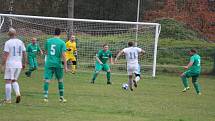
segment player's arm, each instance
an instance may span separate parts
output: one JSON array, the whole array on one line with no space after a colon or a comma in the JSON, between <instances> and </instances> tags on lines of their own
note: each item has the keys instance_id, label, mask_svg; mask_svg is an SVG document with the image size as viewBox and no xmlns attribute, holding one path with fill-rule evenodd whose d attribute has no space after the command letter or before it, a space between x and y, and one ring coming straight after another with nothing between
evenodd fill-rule
<instances>
[{"instance_id":1,"label":"player's arm","mask_svg":"<svg viewBox=\"0 0 215 121\"><path fill-rule=\"evenodd\" d=\"M38 43L38 51L39 51L42 56L43 54L43 52Z\"/></svg>"},{"instance_id":2,"label":"player's arm","mask_svg":"<svg viewBox=\"0 0 215 121\"><path fill-rule=\"evenodd\" d=\"M9 52L4 51L2 59L2 66L4 67L7 59L9 55Z\"/></svg>"},{"instance_id":3,"label":"player's arm","mask_svg":"<svg viewBox=\"0 0 215 121\"><path fill-rule=\"evenodd\" d=\"M187 69L192 66L194 62L194 58L192 57L191 57L190 61L187 66L184 66L185 69Z\"/></svg>"},{"instance_id":4,"label":"player's arm","mask_svg":"<svg viewBox=\"0 0 215 121\"><path fill-rule=\"evenodd\" d=\"M111 64L114 64L112 56L112 52L109 56L109 60Z\"/></svg>"},{"instance_id":5,"label":"player's arm","mask_svg":"<svg viewBox=\"0 0 215 121\"><path fill-rule=\"evenodd\" d=\"M68 71L66 58L65 52L62 53L63 62L64 64L63 63L64 67L65 72L67 72Z\"/></svg>"},{"instance_id":6,"label":"player's arm","mask_svg":"<svg viewBox=\"0 0 215 121\"><path fill-rule=\"evenodd\" d=\"M68 51L72 51L72 49L70 47L69 39L66 43L66 50Z\"/></svg>"},{"instance_id":7,"label":"player's arm","mask_svg":"<svg viewBox=\"0 0 215 121\"><path fill-rule=\"evenodd\" d=\"M23 61L23 65L22 65L24 69L26 67L24 66L28 63L27 60L26 49L24 43L22 43L22 51Z\"/></svg>"},{"instance_id":8,"label":"player's arm","mask_svg":"<svg viewBox=\"0 0 215 121\"><path fill-rule=\"evenodd\" d=\"M62 57L63 61L64 65L63 63L64 67L64 71L67 72L68 71L66 57L66 53L65 55L66 49L66 45L67 44L63 43L62 48Z\"/></svg>"},{"instance_id":9,"label":"player's arm","mask_svg":"<svg viewBox=\"0 0 215 121\"><path fill-rule=\"evenodd\" d=\"M102 54L100 50L96 55L95 57L98 62L102 65L103 64L101 60L100 61L99 57L102 56Z\"/></svg>"},{"instance_id":10,"label":"player's arm","mask_svg":"<svg viewBox=\"0 0 215 121\"><path fill-rule=\"evenodd\" d=\"M96 56L96 60L101 64L103 64L100 59Z\"/></svg>"},{"instance_id":11,"label":"player's arm","mask_svg":"<svg viewBox=\"0 0 215 121\"><path fill-rule=\"evenodd\" d=\"M22 55L23 53L23 65L22 65L24 69L26 67L24 66L28 63L27 60L26 51L23 51Z\"/></svg>"},{"instance_id":12,"label":"player's arm","mask_svg":"<svg viewBox=\"0 0 215 121\"><path fill-rule=\"evenodd\" d=\"M124 52L122 49L117 55L115 59L115 61L116 63L118 59Z\"/></svg>"}]
</instances>

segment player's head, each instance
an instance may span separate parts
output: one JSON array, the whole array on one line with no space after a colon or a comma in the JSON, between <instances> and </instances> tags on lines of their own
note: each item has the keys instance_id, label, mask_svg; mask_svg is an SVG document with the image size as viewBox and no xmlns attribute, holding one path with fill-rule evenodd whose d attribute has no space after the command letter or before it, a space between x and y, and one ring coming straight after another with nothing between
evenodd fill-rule
<instances>
[{"instance_id":1,"label":"player's head","mask_svg":"<svg viewBox=\"0 0 215 121\"><path fill-rule=\"evenodd\" d=\"M55 31L54 35L57 36L58 36L62 33L61 32L60 28L56 28Z\"/></svg>"},{"instance_id":2,"label":"player's head","mask_svg":"<svg viewBox=\"0 0 215 121\"><path fill-rule=\"evenodd\" d=\"M103 45L103 50L106 51L109 49L108 44L106 43L104 44Z\"/></svg>"},{"instance_id":3,"label":"player's head","mask_svg":"<svg viewBox=\"0 0 215 121\"><path fill-rule=\"evenodd\" d=\"M37 42L37 38L33 37L31 40L33 45L34 44Z\"/></svg>"},{"instance_id":4,"label":"player's head","mask_svg":"<svg viewBox=\"0 0 215 121\"><path fill-rule=\"evenodd\" d=\"M128 43L128 47L130 47L134 46L134 42L133 41L129 41Z\"/></svg>"},{"instance_id":5,"label":"player's head","mask_svg":"<svg viewBox=\"0 0 215 121\"><path fill-rule=\"evenodd\" d=\"M75 36L73 35L71 35L70 39L71 41L75 41Z\"/></svg>"},{"instance_id":6,"label":"player's head","mask_svg":"<svg viewBox=\"0 0 215 121\"><path fill-rule=\"evenodd\" d=\"M195 49L191 49L189 52L190 55L193 55L197 53L197 50Z\"/></svg>"},{"instance_id":7,"label":"player's head","mask_svg":"<svg viewBox=\"0 0 215 121\"><path fill-rule=\"evenodd\" d=\"M12 38L10 37L15 37L16 35L16 30L14 28L10 28L8 34L9 37Z\"/></svg>"}]
</instances>

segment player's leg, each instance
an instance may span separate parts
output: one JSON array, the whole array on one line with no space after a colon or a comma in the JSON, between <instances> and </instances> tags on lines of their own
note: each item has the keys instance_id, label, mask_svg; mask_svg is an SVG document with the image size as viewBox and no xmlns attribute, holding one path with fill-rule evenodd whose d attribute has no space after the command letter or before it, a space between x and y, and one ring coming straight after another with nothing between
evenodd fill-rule
<instances>
[{"instance_id":1,"label":"player's leg","mask_svg":"<svg viewBox=\"0 0 215 121\"><path fill-rule=\"evenodd\" d=\"M135 76L134 81L133 79L134 85L136 88L137 86L138 81L139 83L140 77L140 66L141 65L137 64L135 65L134 66L134 72L133 72Z\"/></svg>"},{"instance_id":2,"label":"player's leg","mask_svg":"<svg viewBox=\"0 0 215 121\"><path fill-rule=\"evenodd\" d=\"M14 75L14 79L12 81L12 86L16 94L16 103L19 103L21 101L21 97L19 85L17 80L18 80L21 70L21 68L16 68L18 69L15 69Z\"/></svg>"},{"instance_id":3,"label":"player's leg","mask_svg":"<svg viewBox=\"0 0 215 121\"><path fill-rule=\"evenodd\" d=\"M199 74L192 76L192 82L194 86L195 90L197 94L201 95L201 87L198 81Z\"/></svg>"},{"instance_id":4,"label":"player's leg","mask_svg":"<svg viewBox=\"0 0 215 121\"><path fill-rule=\"evenodd\" d=\"M133 79L132 81L133 70L132 65L129 65L128 63L127 67L128 79L128 84L131 91L133 91Z\"/></svg>"},{"instance_id":5,"label":"player's leg","mask_svg":"<svg viewBox=\"0 0 215 121\"><path fill-rule=\"evenodd\" d=\"M71 59L72 63L71 67L72 69L72 73L76 73L76 63L77 65L75 56L72 56Z\"/></svg>"},{"instance_id":6,"label":"player's leg","mask_svg":"<svg viewBox=\"0 0 215 121\"><path fill-rule=\"evenodd\" d=\"M59 97L60 95L59 101L62 102L66 102L66 99L64 99L64 86L63 77L64 71L63 73L63 68L55 68L55 72L54 70L55 74L55 76L58 81Z\"/></svg>"},{"instance_id":7,"label":"player's leg","mask_svg":"<svg viewBox=\"0 0 215 121\"><path fill-rule=\"evenodd\" d=\"M44 82L43 86L44 94L44 101L47 102L48 102L48 94L49 84L52 78L53 74L53 68L51 68L45 67L44 74Z\"/></svg>"},{"instance_id":8,"label":"player's leg","mask_svg":"<svg viewBox=\"0 0 215 121\"><path fill-rule=\"evenodd\" d=\"M34 69L34 58L32 57L28 57L29 69L29 70L25 72L25 75L28 77L32 76L31 75L31 73Z\"/></svg>"},{"instance_id":9,"label":"player's leg","mask_svg":"<svg viewBox=\"0 0 215 121\"><path fill-rule=\"evenodd\" d=\"M107 72L106 74L107 80L107 84L112 84L111 81L111 73L110 66L107 64L103 64L103 70Z\"/></svg>"},{"instance_id":10,"label":"player's leg","mask_svg":"<svg viewBox=\"0 0 215 121\"><path fill-rule=\"evenodd\" d=\"M95 83L95 81L99 72L101 71L103 66L101 64L97 63L95 65L95 71L92 78L91 83Z\"/></svg>"},{"instance_id":11,"label":"player's leg","mask_svg":"<svg viewBox=\"0 0 215 121\"><path fill-rule=\"evenodd\" d=\"M186 92L184 91L189 90L188 79L186 79L192 76L190 74L192 73L189 71L190 70L186 71L180 75L182 81L184 86L184 89L181 91Z\"/></svg>"},{"instance_id":12,"label":"player's leg","mask_svg":"<svg viewBox=\"0 0 215 121\"><path fill-rule=\"evenodd\" d=\"M4 77L5 81L5 99L6 103L11 103L11 97L12 87L11 82L12 84L11 76L12 78L11 69L10 68L6 68L5 71Z\"/></svg>"}]
</instances>

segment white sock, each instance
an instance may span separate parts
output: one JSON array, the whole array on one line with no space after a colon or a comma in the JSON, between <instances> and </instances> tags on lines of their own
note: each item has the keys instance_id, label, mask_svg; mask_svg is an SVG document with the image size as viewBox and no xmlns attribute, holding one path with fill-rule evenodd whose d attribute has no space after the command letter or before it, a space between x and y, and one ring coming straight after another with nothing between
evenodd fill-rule
<instances>
[{"instance_id":1,"label":"white sock","mask_svg":"<svg viewBox=\"0 0 215 121\"><path fill-rule=\"evenodd\" d=\"M19 86L18 82L13 82L12 85L14 90L16 94L16 96L19 96L20 94Z\"/></svg>"},{"instance_id":2,"label":"white sock","mask_svg":"<svg viewBox=\"0 0 215 121\"><path fill-rule=\"evenodd\" d=\"M138 75L135 79L136 82L139 82L140 78Z\"/></svg>"},{"instance_id":3,"label":"white sock","mask_svg":"<svg viewBox=\"0 0 215 121\"><path fill-rule=\"evenodd\" d=\"M11 100L11 84L5 84L5 92L6 100Z\"/></svg>"}]
</instances>

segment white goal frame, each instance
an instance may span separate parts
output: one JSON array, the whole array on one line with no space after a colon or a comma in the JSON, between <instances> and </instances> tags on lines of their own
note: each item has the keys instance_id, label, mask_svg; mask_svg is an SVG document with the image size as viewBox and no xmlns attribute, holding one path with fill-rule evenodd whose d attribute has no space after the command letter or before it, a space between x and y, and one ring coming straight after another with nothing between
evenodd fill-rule
<instances>
[{"instance_id":1,"label":"white goal frame","mask_svg":"<svg viewBox=\"0 0 215 121\"><path fill-rule=\"evenodd\" d=\"M156 69L157 53L157 48L159 36L161 29L161 25L158 23L139 22L120 21L101 20L84 19L68 18L52 17L36 16L24 15L8 14L4 14L0 13L0 19L1 21L0 26L0 30L4 22L4 17L12 17L29 18L36 19L53 20L74 21L87 22L91 22L104 23L119 24L123 24L140 25L148 25L155 26L156 30L155 31L154 45L153 56L152 75L152 77L155 77L156 75Z\"/></svg>"}]
</instances>

